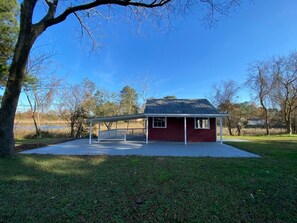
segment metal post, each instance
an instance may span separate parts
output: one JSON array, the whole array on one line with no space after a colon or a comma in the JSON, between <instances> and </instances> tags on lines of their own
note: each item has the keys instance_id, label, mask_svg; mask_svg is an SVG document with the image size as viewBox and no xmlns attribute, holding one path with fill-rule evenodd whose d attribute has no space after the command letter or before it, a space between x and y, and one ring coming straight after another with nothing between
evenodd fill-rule
<instances>
[{"instance_id":1,"label":"metal post","mask_svg":"<svg viewBox=\"0 0 297 223\"><path fill-rule=\"evenodd\" d=\"M100 122L98 122L98 143L100 140Z\"/></svg>"},{"instance_id":2,"label":"metal post","mask_svg":"<svg viewBox=\"0 0 297 223\"><path fill-rule=\"evenodd\" d=\"M186 146L187 142L187 128L186 117L184 117L184 143Z\"/></svg>"},{"instance_id":3,"label":"metal post","mask_svg":"<svg viewBox=\"0 0 297 223\"><path fill-rule=\"evenodd\" d=\"M220 144L222 144L222 117L220 117Z\"/></svg>"},{"instance_id":4,"label":"metal post","mask_svg":"<svg viewBox=\"0 0 297 223\"><path fill-rule=\"evenodd\" d=\"M215 135L216 139L215 142L219 141L218 140L217 133L217 124L218 126L217 120L217 116L215 119Z\"/></svg>"},{"instance_id":5,"label":"metal post","mask_svg":"<svg viewBox=\"0 0 297 223\"><path fill-rule=\"evenodd\" d=\"M89 144L91 144L92 136L92 120L90 120L90 126L89 139Z\"/></svg>"},{"instance_id":6,"label":"metal post","mask_svg":"<svg viewBox=\"0 0 297 223\"><path fill-rule=\"evenodd\" d=\"M148 125L149 127L148 121L148 117L146 117L146 144L148 144Z\"/></svg>"}]
</instances>

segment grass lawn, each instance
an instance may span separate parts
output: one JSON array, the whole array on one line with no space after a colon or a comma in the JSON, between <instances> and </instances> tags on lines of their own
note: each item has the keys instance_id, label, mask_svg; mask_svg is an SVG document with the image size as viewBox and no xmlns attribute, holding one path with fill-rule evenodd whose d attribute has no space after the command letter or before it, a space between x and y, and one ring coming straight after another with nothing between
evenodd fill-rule
<instances>
[{"instance_id":1,"label":"grass lawn","mask_svg":"<svg viewBox=\"0 0 297 223\"><path fill-rule=\"evenodd\" d=\"M263 158L195 158L141 157L99 156L95 157L77 156L20 155L15 159L0 159L0 222L170 222L296 222L297 216L297 138L280 137L271 139L258 137L251 142L236 142L228 143L246 150L260 154Z\"/></svg>"}]
</instances>

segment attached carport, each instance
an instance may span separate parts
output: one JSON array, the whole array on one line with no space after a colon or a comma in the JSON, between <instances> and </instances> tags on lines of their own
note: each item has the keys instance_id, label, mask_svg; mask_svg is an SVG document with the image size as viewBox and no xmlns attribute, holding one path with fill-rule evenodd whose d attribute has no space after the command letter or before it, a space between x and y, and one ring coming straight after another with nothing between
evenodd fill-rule
<instances>
[{"instance_id":1,"label":"attached carport","mask_svg":"<svg viewBox=\"0 0 297 223\"><path fill-rule=\"evenodd\" d=\"M98 141L99 143L100 129L100 123L105 122L111 122L126 121L138 119L142 119L140 118L146 119L145 123L145 132L146 144L148 144L148 133L149 135L148 128L148 118L151 117L156 117L161 116L161 114L150 114L140 113L142 114L123 115L106 117L94 118L90 119L89 141L89 144L92 144L92 127L94 123L98 123L99 126L98 131ZM222 118L227 116L227 114L220 114L212 115L206 114L208 115L198 115L201 117L205 116L206 117L214 117L216 120L216 126L217 124L217 120L219 120L220 130L220 144L224 143L223 142L222 135ZM186 122L187 118L194 117L196 117L192 115L180 115L180 117L184 118L184 124L185 122L184 129L184 134L185 138L184 143L186 146L187 142L187 129ZM176 115L169 114L165 115L163 113L162 116L169 117L176 117Z\"/></svg>"},{"instance_id":2,"label":"attached carport","mask_svg":"<svg viewBox=\"0 0 297 223\"><path fill-rule=\"evenodd\" d=\"M126 121L139 119L144 118L146 118L145 114L141 113L143 114L138 114L124 115L114 116L106 117L94 118L90 119L90 123L89 140L89 144L93 143L92 142L92 127L94 123L98 123L99 126L98 131L98 140L99 142L100 128L100 123L105 122L111 122ZM147 130L147 127L146 128ZM146 134L147 136L147 133Z\"/></svg>"}]
</instances>

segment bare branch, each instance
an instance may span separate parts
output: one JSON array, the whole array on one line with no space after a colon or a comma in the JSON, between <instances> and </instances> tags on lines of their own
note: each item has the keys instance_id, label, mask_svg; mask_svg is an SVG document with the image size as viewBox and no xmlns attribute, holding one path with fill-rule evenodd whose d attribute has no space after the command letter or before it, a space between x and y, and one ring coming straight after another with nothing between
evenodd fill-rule
<instances>
[{"instance_id":1,"label":"bare branch","mask_svg":"<svg viewBox=\"0 0 297 223\"><path fill-rule=\"evenodd\" d=\"M81 27L81 37L83 37L83 31L84 29L87 33L92 42L92 50L94 50L96 45L96 41L94 40L91 32L87 26L85 25L83 21L80 17L77 12L75 12L73 13L79 22Z\"/></svg>"},{"instance_id":2,"label":"bare branch","mask_svg":"<svg viewBox=\"0 0 297 223\"><path fill-rule=\"evenodd\" d=\"M75 12L86 10L97 7L101 5L108 5L106 4L112 5L127 6L131 6L149 8L161 7L171 1L172 0L161 0L157 1L155 0L150 3L138 2L132 1L112 0L97 0L89 3L75 6L67 8L65 11L55 18L50 18L43 20L45 23L45 28L61 22L65 20L69 15L74 13ZM50 10L49 8L48 14L51 14L53 17L53 12L55 12L55 10Z\"/></svg>"}]
</instances>

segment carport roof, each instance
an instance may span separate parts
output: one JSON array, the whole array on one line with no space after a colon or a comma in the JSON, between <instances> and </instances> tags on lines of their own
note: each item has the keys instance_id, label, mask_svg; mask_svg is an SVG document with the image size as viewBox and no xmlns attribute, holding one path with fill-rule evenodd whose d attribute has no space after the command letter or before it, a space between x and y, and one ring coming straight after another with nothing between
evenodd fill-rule
<instances>
[{"instance_id":1,"label":"carport roof","mask_svg":"<svg viewBox=\"0 0 297 223\"><path fill-rule=\"evenodd\" d=\"M135 119L144 118L146 117L144 113L139 114L123 115L116 116L102 117L98 118L94 118L90 119L91 121L106 122L123 121Z\"/></svg>"}]
</instances>

